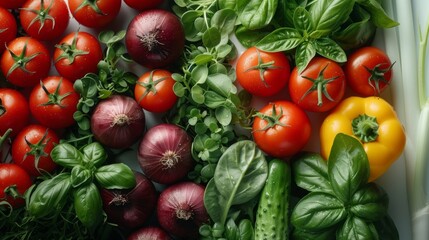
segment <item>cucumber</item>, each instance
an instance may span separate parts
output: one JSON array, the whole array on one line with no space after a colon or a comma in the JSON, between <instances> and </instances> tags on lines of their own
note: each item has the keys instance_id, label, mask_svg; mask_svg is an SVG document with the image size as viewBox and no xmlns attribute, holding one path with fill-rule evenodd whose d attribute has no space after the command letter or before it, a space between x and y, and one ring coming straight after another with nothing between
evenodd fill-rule
<instances>
[{"instance_id":1,"label":"cucumber","mask_svg":"<svg viewBox=\"0 0 429 240\"><path fill-rule=\"evenodd\" d=\"M285 240L289 239L289 206L291 177L291 171L289 165L284 161L277 159L272 159L269 164L269 170L267 179L261 194L260 200L258 206L255 223L255 240Z\"/></svg>"}]
</instances>

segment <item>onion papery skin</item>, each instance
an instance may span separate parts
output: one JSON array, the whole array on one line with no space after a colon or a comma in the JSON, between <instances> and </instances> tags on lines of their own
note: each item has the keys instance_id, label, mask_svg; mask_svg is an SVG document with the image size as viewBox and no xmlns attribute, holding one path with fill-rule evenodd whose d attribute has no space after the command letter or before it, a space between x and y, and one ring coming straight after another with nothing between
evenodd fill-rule
<instances>
[{"instance_id":1,"label":"onion papery skin","mask_svg":"<svg viewBox=\"0 0 429 240\"><path fill-rule=\"evenodd\" d=\"M146 132L139 145L137 158L142 170L147 177L153 181L162 184L173 184L183 179L193 167L194 163L192 158L191 151L192 140L185 130L175 124L162 123L151 128Z\"/></svg>"},{"instance_id":2,"label":"onion papery skin","mask_svg":"<svg viewBox=\"0 0 429 240\"><path fill-rule=\"evenodd\" d=\"M122 95L112 95L112 96L98 103L91 117L91 130L96 140L108 147L117 149L121 149L129 147L140 139L143 135L145 128L145 117L143 109L139 105L134 98Z\"/></svg>"},{"instance_id":3,"label":"onion papery skin","mask_svg":"<svg viewBox=\"0 0 429 240\"><path fill-rule=\"evenodd\" d=\"M157 209L157 215L158 221L162 228L174 236L179 237L182 239L198 239L199 233L199 227L203 224L209 222L209 217L204 205L203 199L204 193L204 186L188 181L186 182L177 183L168 187L163 191L161 193L158 200Z\"/></svg>"},{"instance_id":4,"label":"onion papery skin","mask_svg":"<svg viewBox=\"0 0 429 240\"><path fill-rule=\"evenodd\" d=\"M100 191L103 202L103 208L110 222L117 224L120 228L131 230L141 227L148 222L155 210L158 197L158 193L153 183L141 173L136 171L134 172L136 179L136 186L132 189L128 190L110 189L106 189L102 188Z\"/></svg>"},{"instance_id":5,"label":"onion papery skin","mask_svg":"<svg viewBox=\"0 0 429 240\"><path fill-rule=\"evenodd\" d=\"M183 26L177 16L170 12L162 9L151 9L140 13L133 18L128 26L125 38L125 42L127 50L133 60L145 67L153 69L165 67L171 64L179 58L183 52L185 44L185 35Z\"/></svg>"},{"instance_id":6,"label":"onion papery skin","mask_svg":"<svg viewBox=\"0 0 429 240\"><path fill-rule=\"evenodd\" d=\"M168 234L166 231L159 227L153 226L147 226L149 227L144 227L133 232L128 236L127 240L173 240Z\"/></svg>"}]
</instances>

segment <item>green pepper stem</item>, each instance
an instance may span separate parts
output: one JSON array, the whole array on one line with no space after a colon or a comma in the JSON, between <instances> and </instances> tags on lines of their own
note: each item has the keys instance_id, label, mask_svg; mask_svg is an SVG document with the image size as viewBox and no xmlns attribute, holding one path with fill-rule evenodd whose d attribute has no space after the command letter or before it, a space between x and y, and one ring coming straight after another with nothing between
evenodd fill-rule
<instances>
[{"instance_id":1,"label":"green pepper stem","mask_svg":"<svg viewBox=\"0 0 429 240\"><path fill-rule=\"evenodd\" d=\"M379 126L375 117L369 116L365 114L362 114L352 120L352 126L353 134L357 137L363 142L371 142L376 140L378 136L378 130Z\"/></svg>"}]
</instances>

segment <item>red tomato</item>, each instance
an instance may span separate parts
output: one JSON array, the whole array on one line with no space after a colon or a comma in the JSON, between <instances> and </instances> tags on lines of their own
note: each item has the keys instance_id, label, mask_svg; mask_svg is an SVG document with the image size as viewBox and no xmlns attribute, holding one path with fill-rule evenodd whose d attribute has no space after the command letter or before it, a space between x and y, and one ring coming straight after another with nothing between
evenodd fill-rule
<instances>
[{"instance_id":1,"label":"red tomato","mask_svg":"<svg viewBox=\"0 0 429 240\"><path fill-rule=\"evenodd\" d=\"M296 66L292 71L289 83L289 93L292 101L305 110L316 112L324 112L329 110L336 106L340 102L344 95L346 83L345 75L340 65L333 61L322 57L315 57L310 62L305 70L300 75Z\"/></svg>"},{"instance_id":2,"label":"red tomato","mask_svg":"<svg viewBox=\"0 0 429 240\"><path fill-rule=\"evenodd\" d=\"M236 70L237 79L241 86L250 93L256 96L260 96L265 97L274 95L283 89L287 84L290 74L290 65L286 56L280 52L263 52L255 47L251 47L241 54L237 61Z\"/></svg>"},{"instance_id":3,"label":"red tomato","mask_svg":"<svg viewBox=\"0 0 429 240\"><path fill-rule=\"evenodd\" d=\"M1 52L2 54L5 49L5 44L9 43L11 41L16 38L17 34L17 25L16 21L14 17L9 11L4 8L0 7L0 54Z\"/></svg>"},{"instance_id":4,"label":"red tomato","mask_svg":"<svg viewBox=\"0 0 429 240\"><path fill-rule=\"evenodd\" d=\"M51 64L50 54L47 48L42 43L35 39L30 37L19 37L10 42L7 46L8 50L4 51L0 63L2 72L9 82L20 87L30 87L39 83L41 79L47 76L50 70Z\"/></svg>"},{"instance_id":5,"label":"red tomato","mask_svg":"<svg viewBox=\"0 0 429 240\"><path fill-rule=\"evenodd\" d=\"M252 133L254 140L258 147L270 156L282 158L291 156L299 152L307 143L311 134L311 126L310 121L305 112L294 103L287 101L278 101L268 104L261 109L255 118L252 128Z\"/></svg>"},{"instance_id":6,"label":"red tomato","mask_svg":"<svg viewBox=\"0 0 429 240\"><path fill-rule=\"evenodd\" d=\"M134 95L136 100L142 108L151 112L164 112L172 108L177 101L177 97L173 90L173 86L175 82L172 78L170 72L165 70L155 70L148 72L144 73L138 80L135 86Z\"/></svg>"},{"instance_id":7,"label":"red tomato","mask_svg":"<svg viewBox=\"0 0 429 240\"><path fill-rule=\"evenodd\" d=\"M69 21L69 13L68 8L64 0L44 0L42 5L42 0L28 0L23 6L20 10L20 14L19 16L21 24L25 32L30 36L40 40L52 40L62 35L66 29L68 25Z\"/></svg>"},{"instance_id":8,"label":"red tomato","mask_svg":"<svg viewBox=\"0 0 429 240\"><path fill-rule=\"evenodd\" d=\"M124 0L125 3L130 7L139 11L142 11L150 9L158 8L164 1L165 0L149 0L151 1L145 0Z\"/></svg>"},{"instance_id":9,"label":"red tomato","mask_svg":"<svg viewBox=\"0 0 429 240\"><path fill-rule=\"evenodd\" d=\"M0 201L5 200L14 208L22 207L25 203L23 196L26 190L32 185L32 181L28 173L22 168L16 164L12 164L0 163Z\"/></svg>"},{"instance_id":10,"label":"red tomato","mask_svg":"<svg viewBox=\"0 0 429 240\"><path fill-rule=\"evenodd\" d=\"M10 128L12 129L11 137L15 136L27 125L29 121L30 115L29 105L26 98L19 92L15 90L6 88L0 88L0 137Z\"/></svg>"},{"instance_id":11,"label":"red tomato","mask_svg":"<svg viewBox=\"0 0 429 240\"><path fill-rule=\"evenodd\" d=\"M64 78L57 76L51 76L44 79L41 84L34 87L30 95L29 104L30 110L35 119L41 124L50 128L56 129L69 127L75 123L73 116L77 109L77 105L80 97L78 93L74 90L72 82Z\"/></svg>"},{"instance_id":12,"label":"red tomato","mask_svg":"<svg viewBox=\"0 0 429 240\"><path fill-rule=\"evenodd\" d=\"M12 150L11 150L13 162L21 166L32 176L39 176L45 172L53 172L57 166L50 157L50 153L54 146L58 144L60 139L54 131L41 125L37 125L33 124L26 127L16 136L12 143Z\"/></svg>"},{"instance_id":13,"label":"red tomato","mask_svg":"<svg viewBox=\"0 0 429 240\"><path fill-rule=\"evenodd\" d=\"M64 37L56 46L53 56L55 68L59 74L73 82L78 79L82 78L86 73L94 73L98 71L97 65L103 57L103 54L101 46L97 39L89 33L85 32L78 32L74 33L71 33Z\"/></svg>"},{"instance_id":14,"label":"red tomato","mask_svg":"<svg viewBox=\"0 0 429 240\"><path fill-rule=\"evenodd\" d=\"M88 27L93 28L100 28L106 26L114 20L120 11L121 5L122 0L90 0L92 1L84 0L68 0L69 7L72 14L77 21L81 24Z\"/></svg>"},{"instance_id":15,"label":"red tomato","mask_svg":"<svg viewBox=\"0 0 429 240\"><path fill-rule=\"evenodd\" d=\"M393 65L385 52L375 47L370 46L358 49L349 56L344 68L348 85L352 88L353 91L362 96L370 96L379 95L387 86L390 83L392 75L392 67Z\"/></svg>"},{"instance_id":16,"label":"red tomato","mask_svg":"<svg viewBox=\"0 0 429 240\"><path fill-rule=\"evenodd\" d=\"M26 1L27 0L0 0L0 7L1 7L9 9L17 9L21 7Z\"/></svg>"}]
</instances>

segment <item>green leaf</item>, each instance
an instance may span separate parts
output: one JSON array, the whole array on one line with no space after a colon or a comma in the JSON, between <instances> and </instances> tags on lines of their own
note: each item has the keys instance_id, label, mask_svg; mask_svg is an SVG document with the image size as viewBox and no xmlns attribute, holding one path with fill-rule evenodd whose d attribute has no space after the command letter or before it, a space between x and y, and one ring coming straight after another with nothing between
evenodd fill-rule
<instances>
[{"instance_id":1,"label":"green leaf","mask_svg":"<svg viewBox=\"0 0 429 240\"><path fill-rule=\"evenodd\" d=\"M102 200L99 191L94 183L89 183L91 184L84 185L78 188L73 192L74 202L75 211L78 218L82 223L85 227L91 228L95 227L99 224L102 219L103 214L102 205Z\"/></svg>"},{"instance_id":2,"label":"green leaf","mask_svg":"<svg viewBox=\"0 0 429 240\"><path fill-rule=\"evenodd\" d=\"M326 162L319 154L307 152L304 152L293 158L293 165L294 179L297 185L298 186L311 192L323 192L331 194L333 193L332 188L329 181L328 171L328 167Z\"/></svg>"},{"instance_id":3,"label":"green leaf","mask_svg":"<svg viewBox=\"0 0 429 240\"><path fill-rule=\"evenodd\" d=\"M186 12L181 16L181 21L183 26L184 26L185 35L187 40L193 40L198 33L199 32L195 27L194 23L196 19L202 15L204 13L201 11L194 10L190 10Z\"/></svg>"},{"instance_id":4,"label":"green leaf","mask_svg":"<svg viewBox=\"0 0 429 240\"><path fill-rule=\"evenodd\" d=\"M273 52L287 51L295 48L302 43L303 40L301 35L298 30L291 28L285 27L283 28L279 28L275 30L260 40L256 45L256 47L264 51Z\"/></svg>"},{"instance_id":5,"label":"green leaf","mask_svg":"<svg viewBox=\"0 0 429 240\"><path fill-rule=\"evenodd\" d=\"M206 64L202 65L197 65L191 72L191 77L194 84L201 84L205 83L206 80L208 76L208 68Z\"/></svg>"},{"instance_id":6,"label":"green leaf","mask_svg":"<svg viewBox=\"0 0 429 240\"><path fill-rule=\"evenodd\" d=\"M73 187L74 188L76 188L84 184L88 183L88 181L92 180L92 174L90 170L80 165L77 165L72 168L70 180Z\"/></svg>"},{"instance_id":7,"label":"green leaf","mask_svg":"<svg viewBox=\"0 0 429 240\"><path fill-rule=\"evenodd\" d=\"M314 46L313 42L306 41L302 43L296 48L295 59L295 63L298 69L298 73L302 73L316 54L316 50Z\"/></svg>"},{"instance_id":8,"label":"green leaf","mask_svg":"<svg viewBox=\"0 0 429 240\"><path fill-rule=\"evenodd\" d=\"M341 26L349 17L351 12L352 12L355 0L318 0L320 1L315 1L310 5L309 12L315 29L322 33L321 36L326 36Z\"/></svg>"},{"instance_id":9,"label":"green leaf","mask_svg":"<svg viewBox=\"0 0 429 240\"><path fill-rule=\"evenodd\" d=\"M399 233L394 222L390 216L388 215L387 214L384 218L379 221L375 222L374 223L374 224L379 236L379 240L380 239L399 240Z\"/></svg>"},{"instance_id":10,"label":"green leaf","mask_svg":"<svg viewBox=\"0 0 429 240\"><path fill-rule=\"evenodd\" d=\"M219 8L220 9L226 9L224 8L232 9L232 10L236 9L236 4L237 0L218 0Z\"/></svg>"},{"instance_id":11,"label":"green leaf","mask_svg":"<svg viewBox=\"0 0 429 240\"><path fill-rule=\"evenodd\" d=\"M220 32L221 36L225 36L228 37L234 30L236 22L237 16L236 12L232 9L222 9L215 12L211 19L211 26L216 28L220 30Z\"/></svg>"},{"instance_id":12,"label":"green leaf","mask_svg":"<svg viewBox=\"0 0 429 240\"><path fill-rule=\"evenodd\" d=\"M173 90L176 96L180 97L179 98L184 96L186 91L185 87L179 82L176 82L173 86Z\"/></svg>"},{"instance_id":13,"label":"green leaf","mask_svg":"<svg viewBox=\"0 0 429 240\"><path fill-rule=\"evenodd\" d=\"M232 113L230 109L225 107L221 107L223 106L216 108L215 113L216 118L219 122L221 125L226 126L230 125L232 120Z\"/></svg>"},{"instance_id":14,"label":"green leaf","mask_svg":"<svg viewBox=\"0 0 429 240\"><path fill-rule=\"evenodd\" d=\"M293 210L291 216L291 222L295 227L310 231L320 231L331 227L344 220L347 216L347 212L345 207L342 202L333 195L321 192L311 192L301 199L297 204Z\"/></svg>"},{"instance_id":15,"label":"green leaf","mask_svg":"<svg viewBox=\"0 0 429 240\"><path fill-rule=\"evenodd\" d=\"M103 188L110 189L129 189L135 187L136 183L135 176L131 168L123 163L117 163L115 164L111 164L103 166L97 169L95 173L95 177L97 181Z\"/></svg>"},{"instance_id":16,"label":"green leaf","mask_svg":"<svg viewBox=\"0 0 429 240\"><path fill-rule=\"evenodd\" d=\"M309 12L303 7L297 7L294 12L293 19L295 28L300 31L301 34L305 36L305 35L313 30L313 25Z\"/></svg>"},{"instance_id":17,"label":"green leaf","mask_svg":"<svg viewBox=\"0 0 429 240\"><path fill-rule=\"evenodd\" d=\"M317 53L327 58L339 63L343 63L347 61L347 56L343 49L334 41L332 39L326 38L322 38L315 40L314 45L315 48Z\"/></svg>"},{"instance_id":18,"label":"green leaf","mask_svg":"<svg viewBox=\"0 0 429 240\"><path fill-rule=\"evenodd\" d=\"M371 20L377 27L384 28L391 28L399 25L399 23L390 18L385 11L380 3L376 0L357 0L357 3L368 11L371 15Z\"/></svg>"},{"instance_id":19,"label":"green leaf","mask_svg":"<svg viewBox=\"0 0 429 240\"><path fill-rule=\"evenodd\" d=\"M242 240L253 240L254 238L254 232L253 223L248 219L244 219L242 220L241 220L238 227L239 231L239 239Z\"/></svg>"},{"instance_id":20,"label":"green leaf","mask_svg":"<svg viewBox=\"0 0 429 240\"><path fill-rule=\"evenodd\" d=\"M358 217L355 217L352 215L347 218L347 219L343 225L338 230L336 235L336 239L341 240L379 240L378 235L373 224L371 223L367 223L363 220Z\"/></svg>"},{"instance_id":21,"label":"green leaf","mask_svg":"<svg viewBox=\"0 0 429 240\"><path fill-rule=\"evenodd\" d=\"M83 155L83 158L84 162L88 163L92 166L98 167L102 165L105 161L107 159L107 155L105 150L103 146L98 142L94 142L85 146L82 151Z\"/></svg>"},{"instance_id":22,"label":"green leaf","mask_svg":"<svg viewBox=\"0 0 429 240\"><path fill-rule=\"evenodd\" d=\"M208 63L213 60L213 55L209 54L201 54L197 55L194 59L195 64L198 65L203 65Z\"/></svg>"},{"instance_id":23,"label":"green leaf","mask_svg":"<svg viewBox=\"0 0 429 240\"><path fill-rule=\"evenodd\" d=\"M330 240L335 239L336 233L336 228L335 226L330 228L319 231L310 231L299 228L294 228L292 234L291 233L292 238L290 239L302 239L321 240Z\"/></svg>"},{"instance_id":24,"label":"green leaf","mask_svg":"<svg viewBox=\"0 0 429 240\"><path fill-rule=\"evenodd\" d=\"M114 37L115 33L112 31L103 31L99 34L98 38L100 41L101 42L105 44L109 43L110 40Z\"/></svg>"},{"instance_id":25,"label":"green leaf","mask_svg":"<svg viewBox=\"0 0 429 240\"><path fill-rule=\"evenodd\" d=\"M269 24L274 16L278 4L278 0L237 0L237 8L239 12L239 18L241 23L247 28L252 30L261 28Z\"/></svg>"},{"instance_id":26,"label":"green leaf","mask_svg":"<svg viewBox=\"0 0 429 240\"><path fill-rule=\"evenodd\" d=\"M191 90L191 94L192 98L197 104L201 104L204 103L205 99L204 98L204 89L198 85L194 85Z\"/></svg>"},{"instance_id":27,"label":"green leaf","mask_svg":"<svg viewBox=\"0 0 429 240\"><path fill-rule=\"evenodd\" d=\"M57 164L67 168L72 168L77 165L79 165L83 163L83 156L81 152L72 145L67 143L63 143L56 145L52 150L50 154L50 155L53 161Z\"/></svg>"},{"instance_id":28,"label":"green leaf","mask_svg":"<svg viewBox=\"0 0 429 240\"><path fill-rule=\"evenodd\" d=\"M272 27L268 26L264 28L256 30L250 30L243 26L244 25L239 25L236 29L235 34L237 38L237 39L244 47L249 48L256 45L259 41L272 32Z\"/></svg>"},{"instance_id":29,"label":"green leaf","mask_svg":"<svg viewBox=\"0 0 429 240\"><path fill-rule=\"evenodd\" d=\"M205 101L204 103L207 107L215 109L225 104L226 98L212 91L206 91L204 95L205 99Z\"/></svg>"},{"instance_id":30,"label":"green leaf","mask_svg":"<svg viewBox=\"0 0 429 240\"><path fill-rule=\"evenodd\" d=\"M208 48L212 48L217 46L220 43L221 39L221 35L219 30L215 27L211 27L205 31L202 37L203 44Z\"/></svg>"},{"instance_id":31,"label":"green leaf","mask_svg":"<svg viewBox=\"0 0 429 240\"><path fill-rule=\"evenodd\" d=\"M232 218L229 218L225 226L225 232L224 234L226 239L231 240L239 240L239 231L238 227L235 222Z\"/></svg>"},{"instance_id":32,"label":"green leaf","mask_svg":"<svg viewBox=\"0 0 429 240\"><path fill-rule=\"evenodd\" d=\"M217 49L217 58L224 58L228 56L228 54L230 54L232 50L232 46L227 44L225 44L217 46L216 51ZM219 64L223 66L225 65Z\"/></svg>"},{"instance_id":33,"label":"green leaf","mask_svg":"<svg viewBox=\"0 0 429 240\"><path fill-rule=\"evenodd\" d=\"M211 90L227 98L231 93L235 94L236 89L228 75L224 74L213 74L208 76L207 81L208 84Z\"/></svg>"},{"instance_id":34,"label":"green leaf","mask_svg":"<svg viewBox=\"0 0 429 240\"><path fill-rule=\"evenodd\" d=\"M387 193L381 188L374 183L369 183L357 191L353 196L351 202L351 206L350 210L354 215L363 219L366 221L377 221L382 219L387 214L388 210L388 203L389 201Z\"/></svg>"},{"instance_id":35,"label":"green leaf","mask_svg":"<svg viewBox=\"0 0 429 240\"><path fill-rule=\"evenodd\" d=\"M338 198L345 203L350 203L354 194L359 189L367 183L369 176L369 162L365 151L361 143L356 138L340 133L335 137L328 161L328 172L333 190Z\"/></svg>"},{"instance_id":36,"label":"green leaf","mask_svg":"<svg viewBox=\"0 0 429 240\"><path fill-rule=\"evenodd\" d=\"M257 148L255 143L249 140L242 140L231 145L222 155L219 160L214 177L217 189L231 204L242 204L254 198L260 191L264 185L268 172L268 165L261 150Z\"/></svg>"},{"instance_id":37,"label":"green leaf","mask_svg":"<svg viewBox=\"0 0 429 240\"><path fill-rule=\"evenodd\" d=\"M223 226L222 219L226 219L226 217L229 211L230 205L228 206L228 202L227 201L217 189L214 179L211 179L208 183L205 189L204 196L204 205L210 217L213 221L214 222L221 222L222 224Z\"/></svg>"}]
</instances>

